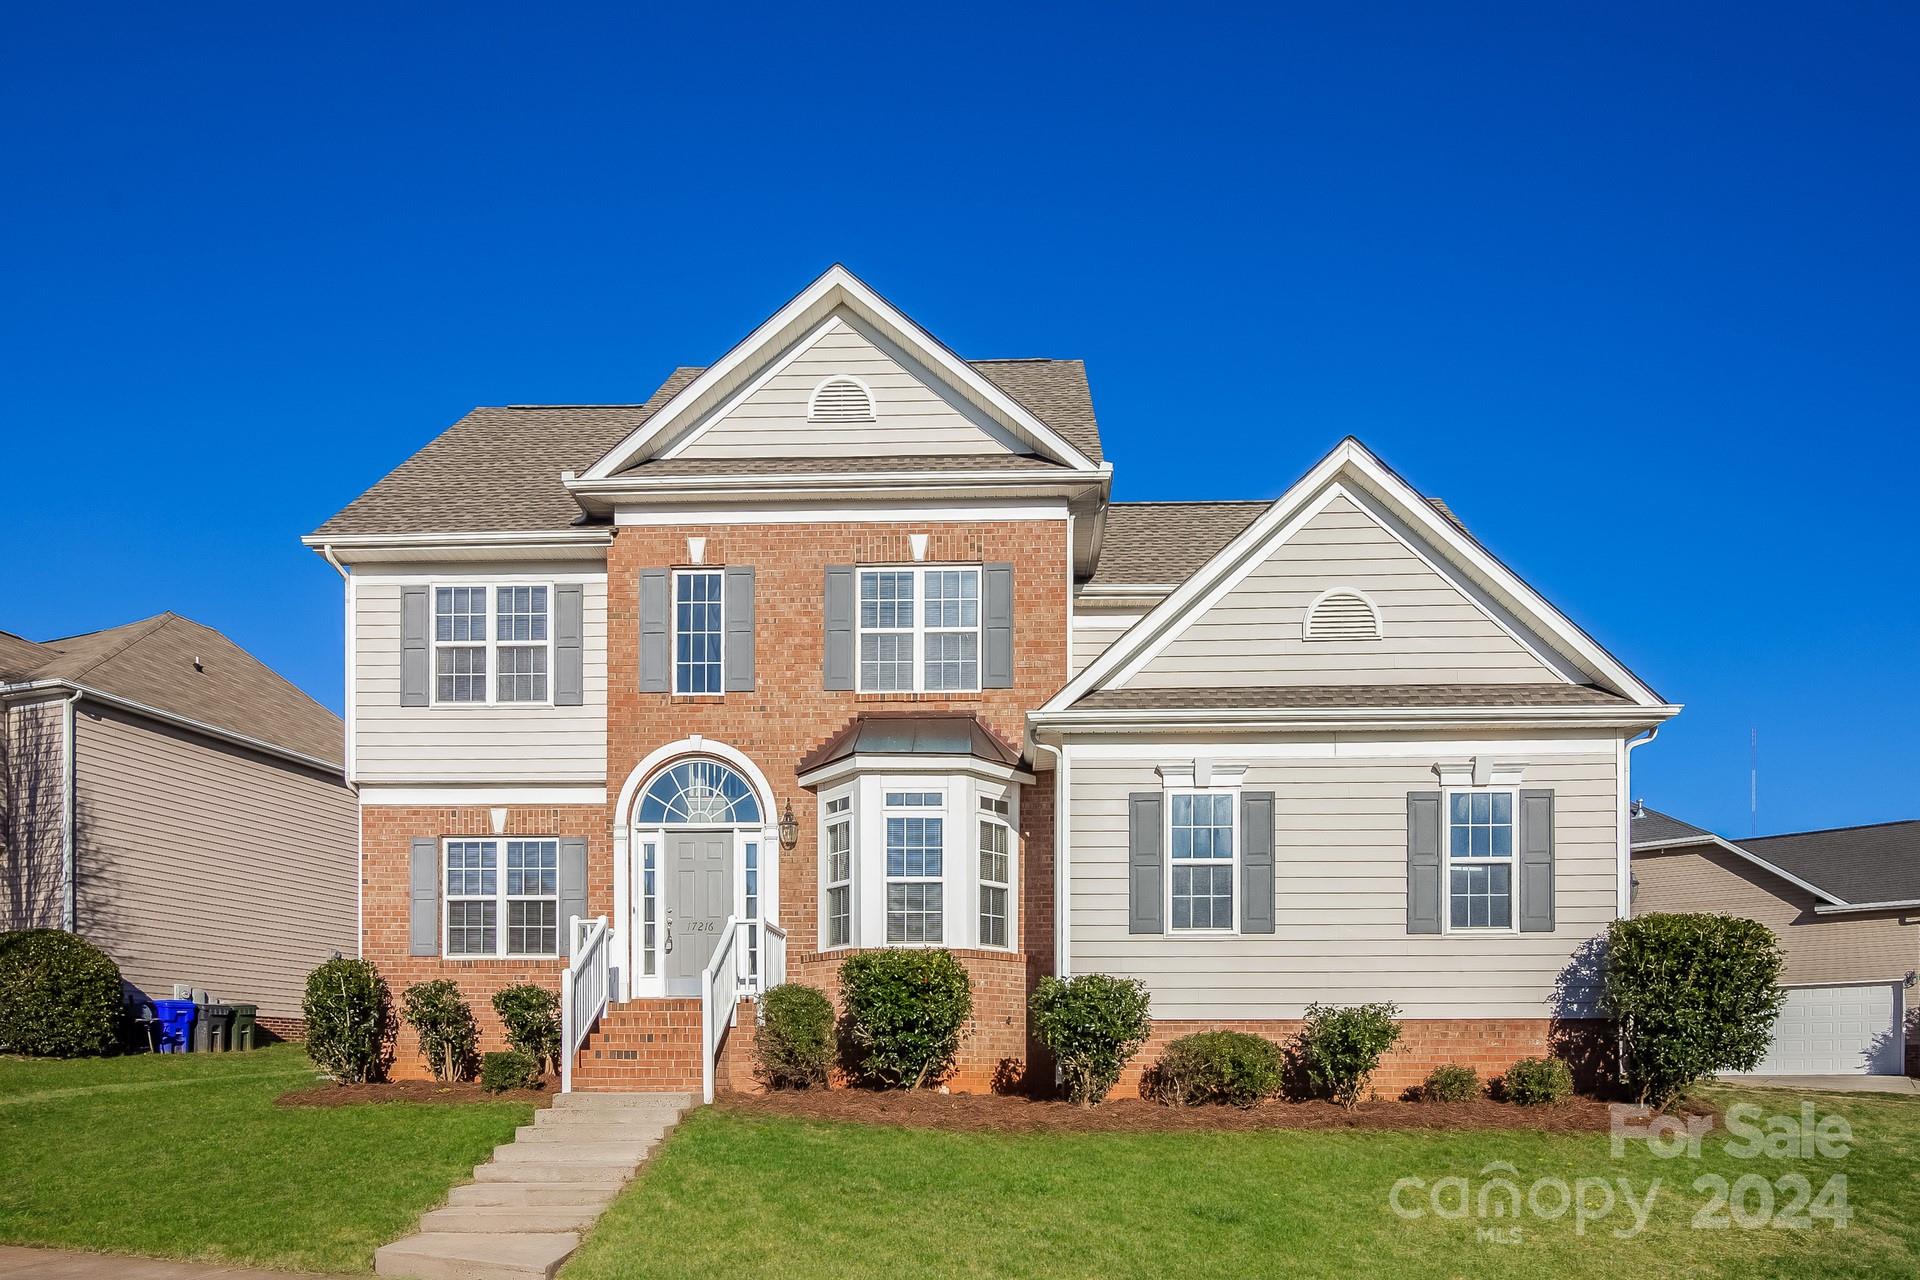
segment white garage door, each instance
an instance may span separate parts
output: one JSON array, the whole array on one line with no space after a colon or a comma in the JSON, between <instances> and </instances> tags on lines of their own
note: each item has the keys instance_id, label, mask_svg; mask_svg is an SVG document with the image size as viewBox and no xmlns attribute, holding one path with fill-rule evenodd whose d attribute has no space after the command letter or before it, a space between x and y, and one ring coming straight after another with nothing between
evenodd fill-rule
<instances>
[{"instance_id":1,"label":"white garage door","mask_svg":"<svg viewBox=\"0 0 1920 1280\"><path fill-rule=\"evenodd\" d=\"M1843 986L1813 986L1789 988L1775 1028L1773 1045L1756 1072L1763 1074L1902 1074L1904 1049L1900 1033L1902 1000L1900 983Z\"/></svg>"}]
</instances>

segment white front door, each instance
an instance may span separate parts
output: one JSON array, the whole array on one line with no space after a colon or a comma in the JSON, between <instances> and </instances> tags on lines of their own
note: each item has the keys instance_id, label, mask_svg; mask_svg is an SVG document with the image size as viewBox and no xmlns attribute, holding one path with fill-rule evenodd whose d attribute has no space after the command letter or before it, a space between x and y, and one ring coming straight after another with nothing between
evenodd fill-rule
<instances>
[{"instance_id":1,"label":"white front door","mask_svg":"<svg viewBox=\"0 0 1920 1280\"><path fill-rule=\"evenodd\" d=\"M1789 987L1776 1025L1772 1045L1756 1073L1784 1075L1899 1075L1904 1071L1904 1046L1901 1032L1902 988L1900 983Z\"/></svg>"}]
</instances>

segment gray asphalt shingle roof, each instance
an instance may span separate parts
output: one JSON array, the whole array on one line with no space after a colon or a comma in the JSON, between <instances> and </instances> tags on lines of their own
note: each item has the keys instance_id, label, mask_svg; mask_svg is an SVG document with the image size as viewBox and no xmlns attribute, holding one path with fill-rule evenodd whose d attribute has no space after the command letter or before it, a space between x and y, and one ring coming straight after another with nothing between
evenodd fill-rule
<instances>
[{"instance_id":1,"label":"gray asphalt shingle roof","mask_svg":"<svg viewBox=\"0 0 1920 1280\"><path fill-rule=\"evenodd\" d=\"M1920 901L1920 819L1756 837L1727 842L1848 904ZM1635 848L1678 841L1711 842L1722 839L1711 832L1648 808L1632 823L1632 840Z\"/></svg>"},{"instance_id":2,"label":"gray asphalt shingle roof","mask_svg":"<svg viewBox=\"0 0 1920 1280\"><path fill-rule=\"evenodd\" d=\"M1636 846L1684 839L1711 838L1711 833L1666 814L1643 807L1631 820L1631 841Z\"/></svg>"}]
</instances>

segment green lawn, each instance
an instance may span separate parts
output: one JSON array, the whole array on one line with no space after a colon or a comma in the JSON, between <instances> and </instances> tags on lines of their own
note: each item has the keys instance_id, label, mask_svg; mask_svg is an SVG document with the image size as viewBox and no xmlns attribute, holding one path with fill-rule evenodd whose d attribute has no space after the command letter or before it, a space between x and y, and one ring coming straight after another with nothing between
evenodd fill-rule
<instances>
[{"instance_id":1,"label":"green lawn","mask_svg":"<svg viewBox=\"0 0 1920 1280\"><path fill-rule=\"evenodd\" d=\"M462 1105L383 1104L333 1108L275 1108L273 1098L316 1078L299 1045L285 1045L245 1054L129 1057L61 1062L0 1058L0 1242L239 1262L293 1270L369 1271L375 1247L397 1237L531 1115L525 1103Z\"/></svg>"},{"instance_id":2,"label":"green lawn","mask_svg":"<svg viewBox=\"0 0 1920 1280\"><path fill-rule=\"evenodd\" d=\"M1895 1097L1819 1095L1818 1107L1841 1114L1854 1128L1852 1152L1841 1159L1734 1159L1724 1129L1705 1137L1702 1159L1655 1159L1640 1143L1616 1161L1605 1135L1274 1132L1219 1134L987 1136L808 1122L710 1110L693 1115L594 1231L561 1280L886 1276L1228 1277L1239 1276L1677 1276L1910 1277L1920 1272L1920 1101ZM1627 1179L1639 1198L1656 1176L1662 1181L1644 1231L1624 1240L1610 1234L1633 1223L1625 1204L1578 1235L1572 1213L1553 1221L1524 1216L1519 1243L1477 1239L1476 1229L1513 1223L1397 1217L1388 1204L1396 1179L1465 1176L1478 1191L1484 1167L1500 1160L1516 1167L1523 1188L1541 1177ZM1769 1182L1798 1172L1816 1192L1832 1174L1845 1173L1853 1219L1849 1226L1694 1228L1691 1219L1709 1200L1692 1183L1704 1175L1762 1175ZM1773 1114L1798 1112L1795 1094L1728 1092L1720 1102L1759 1101ZM1760 1221L1758 1189L1744 1202L1749 1221ZM1417 1192L1402 1203L1430 1204Z\"/></svg>"}]
</instances>

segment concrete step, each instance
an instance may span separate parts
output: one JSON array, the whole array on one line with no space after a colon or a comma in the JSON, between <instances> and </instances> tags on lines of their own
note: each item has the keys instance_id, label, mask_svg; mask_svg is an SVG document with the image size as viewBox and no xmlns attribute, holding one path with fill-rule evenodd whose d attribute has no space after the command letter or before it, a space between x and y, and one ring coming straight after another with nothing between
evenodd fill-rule
<instances>
[{"instance_id":1,"label":"concrete step","mask_svg":"<svg viewBox=\"0 0 1920 1280\"><path fill-rule=\"evenodd\" d=\"M429 1232L411 1236L380 1248L376 1253L376 1273L383 1276L410 1277L414 1280L551 1280L565 1259L578 1247L580 1236L574 1232L511 1233L459 1232Z\"/></svg>"},{"instance_id":2,"label":"concrete step","mask_svg":"<svg viewBox=\"0 0 1920 1280\"><path fill-rule=\"evenodd\" d=\"M580 1108L564 1110L543 1109L535 1112L532 1127L557 1131L580 1131L623 1132L629 1129L668 1126L676 1124L683 1113L679 1106L627 1107L594 1109Z\"/></svg>"},{"instance_id":3,"label":"concrete step","mask_svg":"<svg viewBox=\"0 0 1920 1280\"><path fill-rule=\"evenodd\" d=\"M645 1109L675 1106L684 1110L694 1105L694 1095L688 1092L666 1091L567 1093L555 1097L552 1110L597 1110L613 1108L634 1108Z\"/></svg>"},{"instance_id":4,"label":"concrete step","mask_svg":"<svg viewBox=\"0 0 1920 1280\"><path fill-rule=\"evenodd\" d=\"M674 1122L669 1119L656 1120L649 1118L636 1123L624 1123L593 1119L577 1123L562 1124L556 1123L521 1126L516 1131L516 1142L540 1144L645 1143L656 1141L665 1135Z\"/></svg>"},{"instance_id":5,"label":"concrete step","mask_svg":"<svg viewBox=\"0 0 1920 1280\"><path fill-rule=\"evenodd\" d=\"M494 1163L552 1162L559 1159L581 1166L624 1166L629 1169L645 1157L657 1138L644 1141L613 1141L554 1143L509 1143L496 1147L493 1155Z\"/></svg>"},{"instance_id":6,"label":"concrete step","mask_svg":"<svg viewBox=\"0 0 1920 1280\"><path fill-rule=\"evenodd\" d=\"M570 1160L563 1154L556 1152L543 1161L492 1162L477 1167L474 1172L475 1181L482 1183L538 1183L545 1184L586 1183L590 1184L623 1183L631 1176L636 1160L617 1164L585 1164Z\"/></svg>"},{"instance_id":7,"label":"concrete step","mask_svg":"<svg viewBox=\"0 0 1920 1280\"><path fill-rule=\"evenodd\" d=\"M505 1233L585 1232L599 1216L603 1206L450 1206L430 1211L419 1221L420 1232L482 1232Z\"/></svg>"},{"instance_id":8,"label":"concrete step","mask_svg":"<svg viewBox=\"0 0 1920 1280\"><path fill-rule=\"evenodd\" d=\"M622 1190L623 1183L611 1180L602 1182L537 1182L471 1183L453 1188L447 1197L449 1206L568 1207L603 1209Z\"/></svg>"}]
</instances>

